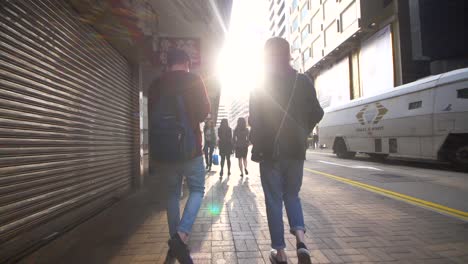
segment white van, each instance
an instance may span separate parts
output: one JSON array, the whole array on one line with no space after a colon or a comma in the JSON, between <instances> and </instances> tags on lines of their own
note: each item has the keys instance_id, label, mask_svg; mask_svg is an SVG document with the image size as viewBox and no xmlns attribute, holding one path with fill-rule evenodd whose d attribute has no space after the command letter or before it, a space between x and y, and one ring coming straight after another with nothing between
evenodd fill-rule
<instances>
[{"instance_id":1,"label":"white van","mask_svg":"<svg viewBox=\"0 0 468 264\"><path fill-rule=\"evenodd\" d=\"M338 157L345 158L352 158L357 152L366 153L375 158L382 159L391 156L404 158L449 161L463 167L468 167L468 68L428 77L396 88L389 92L372 97L356 99L345 105L325 109L325 115L319 126L320 145L331 146Z\"/></svg>"}]
</instances>

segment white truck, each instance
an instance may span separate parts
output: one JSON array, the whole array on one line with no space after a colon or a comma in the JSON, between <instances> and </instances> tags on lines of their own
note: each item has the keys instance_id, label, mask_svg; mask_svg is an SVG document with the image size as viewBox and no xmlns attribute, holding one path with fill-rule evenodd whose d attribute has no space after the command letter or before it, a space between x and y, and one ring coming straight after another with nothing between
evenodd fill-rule
<instances>
[{"instance_id":1,"label":"white truck","mask_svg":"<svg viewBox=\"0 0 468 264\"><path fill-rule=\"evenodd\" d=\"M439 75L432 76L397 87L391 91L375 96L353 100L345 105L325 109L325 115L319 126L319 137L321 145L331 146L335 154L341 158L352 158L357 153L365 153L376 159L383 159L389 156L404 158L447 161L464 168L468 168L468 67Z\"/></svg>"}]
</instances>

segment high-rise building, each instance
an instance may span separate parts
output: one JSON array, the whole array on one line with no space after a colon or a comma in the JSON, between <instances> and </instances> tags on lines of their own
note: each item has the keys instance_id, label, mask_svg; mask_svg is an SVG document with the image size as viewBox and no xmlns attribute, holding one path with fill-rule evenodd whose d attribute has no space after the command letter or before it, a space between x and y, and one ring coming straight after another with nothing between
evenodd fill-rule
<instances>
[{"instance_id":1,"label":"high-rise building","mask_svg":"<svg viewBox=\"0 0 468 264\"><path fill-rule=\"evenodd\" d=\"M225 103L221 101L219 104L218 113L216 124L217 129L220 125L222 119L228 119L229 121L229 110L226 104L227 103Z\"/></svg>"},{"instance_id":2,"label":"high-rise building","mask_svg":"<svg viewBox=\"0 0 468 264\"><path fill-rule=\"evenodd\" d=\"M442 1L436 0L291 0L286 2L289 14L287 38L291 45L293 66L298 70L306 73L314 80L320 102L324 107L342 104L356 98L376 95L392 89L396 86L411 82L426 76L468 66L466 29L467 24L464 13L465 0ZM269 0L270 7L284 1Z\"/></svg>"},{"instance_id":3,"label":"high-rise building","mask_svg":"<svg viewBox=\"0 0 468 264\"><path fill-rule=\"evenodd\" d=\"M269 0L268 7L269 23L269 31L271 36L276 36L286 38L288 37L289 29L288 31L289 17L290 12L288 7L290 0Z\"/></svg>"},{"instance_id":4,"label":"high-rise building","mask_svg":"<svg viewBox=\"0 0 468 264\"><path fill-rule=\"evenodd\" d=\"M238 118L242 117L246 119L246 121L248 121L249 111L249 100L248 95L241 95L234 98L233 98L230 104L229 119L229 123L230 127L234 129L236 127Z\"/></svg>"}]
</instances>

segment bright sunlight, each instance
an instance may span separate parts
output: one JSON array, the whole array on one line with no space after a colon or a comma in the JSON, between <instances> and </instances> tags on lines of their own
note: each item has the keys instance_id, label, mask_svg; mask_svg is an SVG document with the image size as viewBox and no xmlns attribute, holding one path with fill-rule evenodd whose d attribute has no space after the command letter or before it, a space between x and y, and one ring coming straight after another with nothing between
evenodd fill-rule
<instances>
[{"instance_id":1,"label":"bright sunlight","mask_svg":"<svg viewBox=\"0 0 468 264\"><path fill-rule=\"evenodd\" d=\"M249 92L259 81L263 71L263 46L268 36L265 1L259 0L234 0L231 23L226 42L218 60L218 73L220 77L222 85L222 93L228 97Z\"/></svg>"}]
</instances>

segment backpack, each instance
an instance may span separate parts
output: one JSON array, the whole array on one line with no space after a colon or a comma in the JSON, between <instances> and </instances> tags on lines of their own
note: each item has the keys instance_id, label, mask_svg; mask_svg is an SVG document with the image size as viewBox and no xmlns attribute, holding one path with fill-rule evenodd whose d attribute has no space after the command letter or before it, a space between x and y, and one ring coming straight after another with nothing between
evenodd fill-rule
<instances>
[{"instance_id":1,"label":"backpack","mask_svg":"<svg viewBox=\"0 0 468 264\"><path fill-rule=\"evenodd\" d=\"M189 160L195 156L196 148L196 142L194 130L192 127L185 107L183 94L179 93L174 95L168 95L162 94L159 99L152 112L150 138L151 158L160 161L173 162Z\"/></svg>"}]
</instances>

